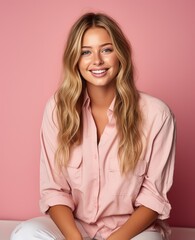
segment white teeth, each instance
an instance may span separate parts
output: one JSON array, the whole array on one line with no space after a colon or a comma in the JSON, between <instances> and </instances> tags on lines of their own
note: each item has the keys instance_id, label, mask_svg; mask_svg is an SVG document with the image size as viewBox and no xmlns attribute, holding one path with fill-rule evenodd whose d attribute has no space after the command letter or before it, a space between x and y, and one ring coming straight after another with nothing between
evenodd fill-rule
<instances>
[{"instance_id":1,"label":"white teeth","mask_svg":"<svg viewBox=\"0 0 195 240\"><path fill-rule=\"evenodd\" d=\"M104 70L92 70L92 73L96 74L100 74L106 72L105 68Z\"/></svg>"}]
</instances>

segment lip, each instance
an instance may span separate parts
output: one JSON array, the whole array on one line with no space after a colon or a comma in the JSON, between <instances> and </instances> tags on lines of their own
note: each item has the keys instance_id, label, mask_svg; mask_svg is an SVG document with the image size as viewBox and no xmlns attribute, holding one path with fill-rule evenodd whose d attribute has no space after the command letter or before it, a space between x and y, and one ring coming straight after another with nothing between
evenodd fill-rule
<instances>
[{"instance_id":1,"label":"lip","mask_svg":"<svg viewBox=\"0 0 195 240\"><path fill-rule=\"evenodd\" d=\"M89 70L94 77L102 77L106 75L108 70L108 68L103 68L99 69L101 68L97 69L98 68L94 69L91 69Z\"/></svg>"}]
</instances>

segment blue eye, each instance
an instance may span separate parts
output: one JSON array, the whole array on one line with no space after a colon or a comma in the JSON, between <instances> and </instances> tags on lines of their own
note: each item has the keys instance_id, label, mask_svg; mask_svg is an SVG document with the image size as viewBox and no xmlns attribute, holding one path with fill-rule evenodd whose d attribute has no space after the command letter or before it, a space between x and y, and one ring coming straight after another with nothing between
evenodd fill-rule
<instances>
[{"instance_id":1,"label":"blue eye","mask_svg":"<svg viewBox=\"0 0 195 240\"><path fill-rule=\"evenodd\" d=\"M89 55L90 53L90 51L89 50L85 50L81 52L81 55Z\"/></svg>"},{"instance_id":2,"label":"blue eye","mask_svg":"<svg viewBox=\"0 0 195 240\"><path fill-rule=\"evenodd\" d=\"M113 51L113 49L111 48L106 48L102 50L102 52L107 53L109 53Z\"/></svg>"}]
</instances>

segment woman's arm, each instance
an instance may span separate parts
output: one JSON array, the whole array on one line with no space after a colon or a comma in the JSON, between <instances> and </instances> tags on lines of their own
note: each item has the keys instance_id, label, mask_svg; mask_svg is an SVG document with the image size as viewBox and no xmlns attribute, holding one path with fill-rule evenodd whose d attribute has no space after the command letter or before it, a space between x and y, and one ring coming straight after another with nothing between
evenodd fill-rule
<instances>
[{"instance_id":1,"label":"woman's arm","mask_svg":"<svg viewBox=\"0 0 195 240\"><path fill-rule=\"evenodd\" d=\"M50 216L54 222L60 230L64 236L66 240L82 240L82 237L75 223L74 217L72 211L69 207L62 205L57 205L49 208L48 212Z\"/></svg>"},{"instance_id":2,"label":"woman's arm","mask_svg":"<svg viewBox=\"0 0 195 240\"><path fill-rule=\"evenodd\" d=\"M60 230L64 236L66 240L81 240L82 238L80 233L75 223L74 217L72 212L75 207L73 199L72 199L70 187L62 171L57 171L55 164L55 154L57 147L57 136L58 130L57 123L57 119L56 115L54 111L55 107L55 101L53 97L47 104L44 113L42 125L41 130L41 147L40 170L40 190L41 194L40 207L43 213L48 212L54 222Z\"/></svg>"},{"instance_id":3,"label":"woman's arm","mask_svg":"<svg viewBox=\"0 0 195 240\"><path fill-rule=\"evenodd\" d=\"M111 234L107 239L108 240L120 240L118 239L128 240L134 237L151 225L157 218L158 217L158 213L144 206L139 206L135 211L129 218L126 223L125 223L116 231Z\"/></svg>"}]
</instances>

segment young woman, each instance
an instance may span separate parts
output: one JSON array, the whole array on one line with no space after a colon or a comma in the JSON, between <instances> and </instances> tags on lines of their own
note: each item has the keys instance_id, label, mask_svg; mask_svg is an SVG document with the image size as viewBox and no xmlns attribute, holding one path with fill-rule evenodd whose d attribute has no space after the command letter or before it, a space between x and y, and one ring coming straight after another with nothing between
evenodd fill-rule
<instances>
[{"instance_id":1,"label":"young woman","mask_svg":"<svg viewBox=\"0 0 195 240\"><path fill-rule=\"evenodd\" d=\"M40 209L48 215L29 220L18 226L12 235L12 240L54 239L79 240L83 239L126 240L158 240L167 239L167 228L163 221L169 217L171 207L167 198L167 193L172 184L175 149L175 129L174 118L170 110L163 102L136 89L134 81L134 70L131 55L130 45L116 22L111 18L104 14L87 13L78 19L71 29L67 42L63 58L64 70L63 80L57 92L48 102L44 113L41 131L41 192Z\"/></svg>"}]
</instances>

